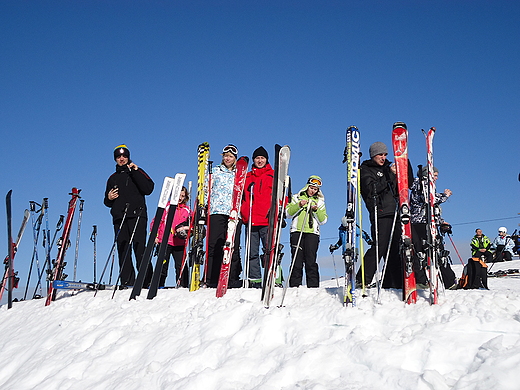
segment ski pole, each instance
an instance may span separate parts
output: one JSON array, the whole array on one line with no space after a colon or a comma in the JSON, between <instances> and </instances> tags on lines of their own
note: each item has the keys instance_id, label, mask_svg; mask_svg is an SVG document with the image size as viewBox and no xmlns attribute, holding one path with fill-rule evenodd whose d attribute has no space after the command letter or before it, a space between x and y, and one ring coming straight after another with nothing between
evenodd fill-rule
<instances>
[{"instance_id":1,"label":"ski pole","mask_svg":"<svg viewBox=\"0 0 520 390\"><path fill-rule=\"evenodd\" d=\"M93 244L93 282L95 285L96 281L96 268L97 248L97 225L93 225L93 229L92 233L90 237L90 240Z\"/></svg>"},{"instance_id":2,"label":"ski pole","mask_svg":"<svg viewBox=\"0 0 520 390\"><path fill-rule=\"evenodd\" d=\"M76 274L77 269L77 265L79 250L80 233L82 217L84 201L85 200L80 200L79 211L78 219L77 232L75 249L74 268L73 276L73 280L76 281L76 277L77 273Z\"/></svg>"},{"instance_id":3,"label":"ski pole","mask_svg":"<svg viewBox=\"0 0 520 390\"><path fill-rule=\"evenodd\" d=\"M33 229L33 252L29 269L27 281L23 300L26 300L29 285L33 266L36 257L37 264L38 262L38 254L37 252L38 248L38 244L39 234L41 226L43 214L41 212L41 205L33 201L30 201L30 205L31 217ZM35 222L34 218L36 213L39 213L39 215ZM40 206L40 210L36 211L36 205ZM38 274L39 272L39 264L38 266Z\"/></svg>"},{"instance_id":4,"label":"ski pole","mask_svg":"<svg viewBox=\"0 0 520 390\"><path fill-rule=\"evenodd\" d=\"M376 257L376 268L377 276L376 274L377 296L377 302L380 303L381 283L383 282L380 280L379 253L379 240L378 221L377 198L377 185L374 181L373 186L373 191L374 213L374 218L375 238L374 238Z\"/></svg>"},{"instance_id":5,"label":"ski pole","mask_svg":"<svg viewBox=\"0 0 520 390\"><path fill-rule=\"evenodd\" d=\"M118 277L116 280L115 287L112 295L112 299L114 298L118 283L120 282L122 272L126 264L128 257L131 259L131 255L129 256L129 253L132 247L132 245L135 233L139 223L140 218L142 213L143 208L142 205L139 209L139 210L133 230L124 255L122 264L119 272ZM97 289L96 292L97 294Z\"/></svg>"},{"instance_id":6,"label":"ski pole","mask_svg":"<svg viewBox=\"0 0 520 390\"><path fill-rule=\"evenodd\" d=\"M362 292L362 296L366 296L365 272L364 261L364 246L363 241L364 237L363 234L369 235L362 229L362 218L361 195L361 191L357 190L358 205L359 225L360 235L359 244L361 255L360 253L361 258ZM357 177L358 185L358 189L362 188L360 182L361 171L360 173L361 167L358 167L358 173ZM360 155L361 158L361 152Z\"/></svg>"},{"instance_id":7,"label":"ski pole","mask_svg":"<svg viewBox=\"0 0 520 390\"><path fill-rule=\"evenodd\" d=\"M190 245L191 232L193 229L193 222L195 218L192 218L192 210L194 210L194 203L192 200L191 202L190 209L188 216L188 224L189 228L187 232L187 236L185 240L183 255L180 269L176 285L176 289L180 287L182 280L182 276L186 267L187 260L187 256L189 251L188 248ZM188 181L188 196L190 200L191 200L192 185L192 181ZM189 264L188 266L188 276L189 274Z\"/></svg>"},{"instance_id":8,"label":"ski pole","mask_svg":"<svg viewBox=\"0 0 520 390\"><path fill-rule=\"evenodd\" d=\"M249 287L249 280L250 258L250 249L251 245L250 241L251 237L252 222L251 218L252 218L253 193L253 189L255 182L252 182L250 186L250 192L249 213L249 217L248 221L246 241L245 256L245 276L243 286L243 288Z\"/></svg>"},{"instance_id":9,"label":"ski pole","mask_svg":"<svg viewBox=\"0 0 520 390\"><path fill-rule=\"evenodd\" d=\"M278 306L282 307L291 276L293 271L294 264L298 255L298 251L302 248L300 247L304 230L305 227L310 214L311 207L310 202L307 205L303 219L302 225L298 240L295 249L293 257L292 256L287 282L284 287L280 305Z\"/></svg>"},{"instance_id":10,"label":"ski pole","mask_svg":"<svg viewBox=\"0 0 520 390\"><path fill-rule=\"evenodd\" d=\"M455 245L453 240L450 234L448 234L448 236L457 254L460 261L463 266L465 265L459 252L456 246Z\"/></svg>"},{"instance_id":11,"label":"ski pole","mask_svg":"<svg viewBox=\"0 0 520 390\"><path fill-rule=\"evenodd\" d=\"M107 267L110 260L117 244L117 240L120 232L125 221L129 205L129 203L126 203L124 213L121 222L117 231L110 251L106 262L99 280L102 281Z\"/></svg>"},{"instance_id":12,"label":"ski pole","mask_svg":"<svg viewBox=\"0 0 520 390\"><path fill-rule=\"evenodd\" d=\"M396 204L396 208L392 225L392 229L391 231L390 238L387 249L386 256L384 260L384 264L383 269L381 280L384 280L384 277L386 272L390 250L391 250L393 237L396 224L397 216L398 212L397 203ZM381 303L379 299L381 298L378 294L378 303Z\"/></svg>"},{"instance_id":13,"label":"ski pole","mask_svg":"<svg viewBox=\"0 0 520 390\"><path fill-rule=\"evenodd\" d=\"M340 288L338 279L336 266L334 254L334 251L339 248L340 241L335 245L331 244L329 247L329 250L331 254L333 263L333 266L335 274L335 278L337 282L337 286L338 290Z\"/></svg>"},{"instance_id":14,"label":"ski pole","mask_svg":"<svg viewBox=\"0 0 520 390\"><path fill-rule=\"evenodd\" d=\"M50 237L50 230L47 230L47 234L46 247L47 250L46 259L40 272L37 285L34 292L33 299L35 298L37 289L40 287L41 289L41 280L45 272L47 272L49 276L52 272L50 255L57 233L62 229L65 216L61 214L57 223L56 228L52 242L49 241ZM46 202L47 198L44 198L44 203Z\"/></svg>"}]
</instances>

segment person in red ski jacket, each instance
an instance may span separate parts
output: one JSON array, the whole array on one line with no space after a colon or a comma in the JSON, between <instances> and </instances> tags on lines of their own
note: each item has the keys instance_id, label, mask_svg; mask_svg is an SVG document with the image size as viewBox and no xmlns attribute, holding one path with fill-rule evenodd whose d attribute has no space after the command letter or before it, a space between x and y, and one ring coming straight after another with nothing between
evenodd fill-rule
<instances>
[{"instance_id":1,"label":"person in red ski jacket","mask_svg":"<svg viewBox=\"0 0 520 390\"><path fill-rule=\"evenodd\" d=\"M188 207L189 196L187 188L183 186L180 195L179 200L172 224L172 228L168 238L168 245L166 251L163 268L162 268L159 287L164 287L168 272L170 254L174 258L176 274L176 282L180 279L180 287L188 287L189 273L186 266L182 274L182 279L180 273L185 249L187 234L191 213L189 206ZM156 239L156 243L160 244L164 238L164 229L170 205L169 201L163 213ZM154 220L151 221L150 230L153 226Z\"/></svg>"},{"instance_id":2,"label":"person in red ski jacket","mask_svg":"<svg viewBox=\"0 0 520 390\"><path fill-rule=\"evenodd\" d=\"M261 242L264 247L266 246L268 226L268 216L271 202L274 172L268 160L268 153L264 147L260 146L254 152L252 156L253 162L251 171L247 173L241 210L242 220L246 228L247 236L250 240L246 244L249 248L249 265L245 278L252 287L260 288L262 280L259 247ZM248 230L250 226L250 233Z\"/></svg>"}]
</instances>

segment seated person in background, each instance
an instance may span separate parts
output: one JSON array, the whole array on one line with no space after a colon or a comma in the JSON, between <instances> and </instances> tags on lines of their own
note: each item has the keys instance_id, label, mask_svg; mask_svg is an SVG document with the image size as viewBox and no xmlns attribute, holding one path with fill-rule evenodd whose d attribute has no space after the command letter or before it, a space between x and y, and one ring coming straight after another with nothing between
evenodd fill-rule
<instances>
[{"instance_id":1,"label":"seated person in background","mask_svg":"<svg viewBox=\"0 0 520 390\"><path fill-rule=\"evenodd\" d=\"M511 236L507 235L507 231L506 227L500 227L498 230L498 236L494 240L492 244L492 248L494 249L494 262L510 261L512 260L514 243Z\"/></svg>"},{"instance_id":2,"label":"seated person in background","mask_svg":"<svg viewBox=\"0 0 520 390\"><path fill-rule=\"evenodd\" d=\"M472 252L472 257L477 258L482 258L483 255L485 263L493 261L493 255L490 251L491 246L491 242L487 236L483 235L482 230L478 227L475 231L475 235L471 241L470 245Z\"/></svg>"}]
</instances>

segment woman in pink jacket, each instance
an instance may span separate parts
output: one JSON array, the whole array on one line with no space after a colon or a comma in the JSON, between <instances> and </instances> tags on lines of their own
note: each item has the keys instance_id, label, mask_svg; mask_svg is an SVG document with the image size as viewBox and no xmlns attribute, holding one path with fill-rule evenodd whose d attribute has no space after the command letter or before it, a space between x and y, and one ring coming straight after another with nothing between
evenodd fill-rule
<instances>
[{"instance_id":1,"label":"woman in pink jacket","mask_svg":"<svg viewBox=\"0 0 520 390\"><path fill-rule=\"evenodd\" d=\"M187 233L189 229L190 221L191 211L188 205L189 197L187 189L183 186L181 191L170 234L168 238L168 244L165 257L165 262L162 269L159 287L164 287L168 272L170 255L173 255L176 272L176 282L181 277L180 273L181 269L184 250L186 243ZM164 227L170 205L168 202L163 214L156 239L157 244L161 243L159 237L163 238L164 234ZM181 279L180 287L188 287L188 272L186 266Z\"/></svg>"}]
</instances>

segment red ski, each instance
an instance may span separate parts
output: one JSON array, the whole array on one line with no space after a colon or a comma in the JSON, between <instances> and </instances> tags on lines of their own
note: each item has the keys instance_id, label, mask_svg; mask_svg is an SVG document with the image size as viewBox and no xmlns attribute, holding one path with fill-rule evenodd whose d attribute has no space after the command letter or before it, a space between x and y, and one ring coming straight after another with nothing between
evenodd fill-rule
<instances>
[{"instance_id":1,"label":"red ski","mask_svg":"<svg viewBox=\"0 0 520 390\"><path fill-rule=\"evenodd\" d=\"M69 239L72 226L72 223L80 191L76 188L72 188L72 191L69 195L73 196L69 202L68 212L62 235L59 241L59 247L58 252L51 275L50 275L50 282L45 306L48 306L56 297L56 291L53 286L53 281L62 280L63 274L63 270L65 266L64 257L65 259L65 253L69 245Z\"/></svg>"},{"instance_id":2,"label":"red ski","mask_svg":"<svg viewBox=\"0 0 520 390\"><path fill-rule=\"evenodd\" d=\"M416 303L417 296L415 275L413 270L410 214L409 199L408 154L408 134L406 124L402 122L397 122L393 124L392 140L396 169L398 188L400 218L401 224L401 240L400 251L404 276L403 281L403 301L409 304Z\"/></svg>"},{"instance_id":3,"label":"red ski","mask_svg":"<svg viewBox=\"0 0 520 390\"><path fill-rule=\"evenodd\" d=\"M239 158L236 164L235 178L232 199L232 206L228 222L226 238L223 249L223 257L218 284L216 291L216 297L222 297L227 292L231 261L234 249L234 244L236 229L239 222L239 215L243 191L245 183L248 164L248 158L244 156Z\"/></svg>"}]
</instances>

